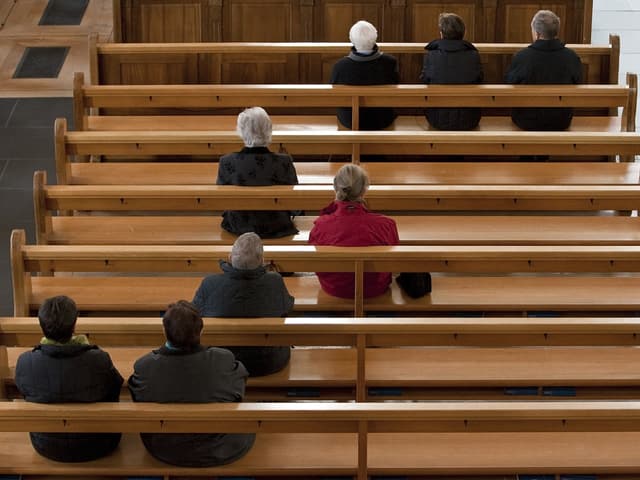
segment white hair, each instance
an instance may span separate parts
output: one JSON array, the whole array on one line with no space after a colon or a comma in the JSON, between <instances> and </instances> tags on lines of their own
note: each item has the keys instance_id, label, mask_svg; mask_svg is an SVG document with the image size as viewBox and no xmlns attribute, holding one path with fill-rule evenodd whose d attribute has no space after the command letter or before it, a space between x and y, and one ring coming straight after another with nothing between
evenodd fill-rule
<instances>
[{"instance_id":1,"label":"white hair","mask_svg":"<svg viewBox=\"0 0 640 480\"><path fill-rule=\"evenodd\" d=\"M349 35L350 40L357 51L371 51L375 46L377 38L377 30L372 24L364 20L360 20L353 25L350 30Z\"/></svg>"},{"instance_id":2,"label":"white hair","mask_svg":"<svg viewBox=\"0 0 640 480\"><path fill-rule=\"evenodd\" d=\"M272 135L272 123L266 111L260 107L252 107L245 110L238 115L237 122L237 132L242 139L246 147L266 147L271 143Z\"/></svg>"},{"instance_id":3,"label":"white hair","mask_svg":"<svg viewBox=\"0 0 640 480\"><path fill-rule=\"evenodd\" d=\"M247 232L239 236L234 243L231 252L230 260L233 267L242 270L252 270L260 267L263 263L263 245L259 236L255 233L251 232Z\"/></svg>"},{"instance_id":4,"label":"white hair","mask_svg":"<svg viewBox=\"0 0 640 480\"><path fill-rule=\"evenodd\" d=\"M368 176L365 170L356 164L349 163L341 167L336 174L333 183L336 194L336 200L341 201L361 201L369 186L369 181Z\"/></svg>"}]
</instances>

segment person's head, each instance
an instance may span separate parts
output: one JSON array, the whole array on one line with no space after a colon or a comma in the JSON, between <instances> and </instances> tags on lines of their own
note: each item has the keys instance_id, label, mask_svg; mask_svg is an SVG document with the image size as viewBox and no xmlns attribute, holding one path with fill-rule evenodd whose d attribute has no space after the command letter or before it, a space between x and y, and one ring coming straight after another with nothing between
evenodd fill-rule
<instances>
[{"instance_id":1,"label":"person's head","mask_svg":"<svg viewBox=\"0 0 640 480\"><path fill-rule=\"evenodd\" d=\"M169 306L163 317L163 325L166 338L173 347L181 349L190 349L196 347L200 344L200 336L203 326L203 322L199 312L191 303L185 300L180 300Z\"/></svg>"},{"instance_id":2,"label":"person's head","mask_svg":"<svg viewBox=\"0 0 640 480\"><path fill-rule=\"evenodd\" d=\"M266 147L271 143L272 135L272 123L266 111L260 107L252 107L245 110L238 115L237 122L237 132L242 139L246 147Z\"/></svg>"},{"instance_id":3,"label":"person's head","mask_svg":"<svg viewBox=\"0 0 640 480\"><path fill-rule=\"evenodd\" d=\"M40 326L45 337L56 342L65 343L69 341L73 335L77 318L77 308L75 302L70 298L66 296L56 296L45 300L38 311L38 315Z\"/></svg>"},{"instance_id":4,"label":"person's head","mask_svg":"<svg viewBox=\"0 0 640 480\"><path fill-rule=\"evenodd\" d=\"M359 166L354 164L347 164L340 168L335 177L333 183L336 194L336 200L341 201L362 201L365 194L369 186L369 181L368 176L364 170Z\"/></svg>"},{"instance_id":5,"label":"person's head","mask_svg":"<svg viewBox=\"0 0 640 480\"><path fill-rule=\"evenodd\" d=\"M353 25L350 30L349 35L350 42L354 45L356 51L369 51L373 50L377 40L377 30L372 24L364 20L360 20Z\"/></svg>"},{"instance_id":6,"label":"person's head","mask_svg":"<svg viewBox=\"0 0 640 480\"><path fill-rule=\"evenodd\" d=\"M461 40L464 38L465 30L465 25L463 19L459 16L453 13L440 13L438 23L441 38L451 40Z\"/></svg>"},{"instance_id":7,"label":"person's head","mask_svg":"<svg viewBox=\"0 0 640 480\"><path fill-rule=\"evenodd\" d=\"M234 268L242 270L253 270L263 265L263 245L259 236L252 232L247 232L239 236L233 245L230 256L231 263Z\"/></svg>"},{"instance_id":8,"label":"person's head","mask_svg":"<svg viewBox=\"0 0 640 480\"><path fill-rule=\"evenodd\" d=\"M531 23L532 35L534 41L539 39L546 40L551 40L557 38L559 34L560 24L560 18L553 12L549 10L539 10L534 16Z\"/></svg>"}]
</instances>

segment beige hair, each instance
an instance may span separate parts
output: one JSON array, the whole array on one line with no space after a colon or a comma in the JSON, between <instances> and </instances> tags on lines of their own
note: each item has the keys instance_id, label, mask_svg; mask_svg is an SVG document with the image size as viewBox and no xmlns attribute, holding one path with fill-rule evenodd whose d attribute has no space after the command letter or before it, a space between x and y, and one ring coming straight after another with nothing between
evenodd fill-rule
<instances>
[{"instance_id":1,"label":"beige hair","mask_svg":"<svg viewBox=\"0 0 640 480\"><path fill-rule=\"evenodd\" d=\"M354 164L347 164L340 168L335 177L333 183L336 194L336 200L341 201L361 201L365 194L369 186L369 181L368 176L364 169Z\"/></svg>"},{"instance_id":2,"label":"beige hair","mask_svg":"<svg viewBox=\"0 0 640 480\"><path fill-rule=\"evenodd\" d=\"M261 240L257 233L249 232L241 235L236 239L232 248L230 258L232 266L237 269L244 270L251 270L260 267L263 263L263 245Z\"/></svg>"},{"instance_id":3,"label":"beige hair","mask_svg":"<svg viewBox=\"0 0 640 480\"><path fill-rule=\"evenodd\" d=\"M555 39L558 36L560 28L560 18L553 12L549 10L539 10L534 16L531 23L532 31L536 32L542 39L549 40Z\"/></svg>"},{"instance_id":4,"label":"beige hair","mask_svg":"<svg viewBox=\"0 0 640 480\"><path fill-rule=\"evenodd\" d=\"M245 110L238 115L237 122L237 132L242 139L246 147L266 147L271 143L272 135L272 123L266 111L260 107L252 107Z\"/></svg>"}]
</instances>

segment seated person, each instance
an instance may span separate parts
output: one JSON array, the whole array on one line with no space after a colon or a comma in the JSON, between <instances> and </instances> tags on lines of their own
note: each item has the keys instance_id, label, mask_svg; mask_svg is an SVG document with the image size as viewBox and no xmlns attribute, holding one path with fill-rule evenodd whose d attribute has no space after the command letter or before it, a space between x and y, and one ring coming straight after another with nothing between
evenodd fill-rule
<instances>
[{"instance_id":1,"label":"seated person","mask_svg":"<svg viewBox=\"0 0 640 480\"><path fill-rule=\"evenodd\" d=\"M66 295L45 299L38 313L39 322L44 335L39 344L30 351L21 354L17 361L15 376L16 384L26 401L38 403L57 403L118 402L123 379L112 363L110 356L95 345L90 344L86 336L74 334L77 317L76 303ZM111 453L119 445L121 433L30 433L32 445L38 453L52 460L63 462L81 462L98 459Z\"/></svg>"},{"instance_id":2,"label":"seated person","mask_svg":"<svg viewBox=\"0 0 640 480\"><path fill-rule=\"evenodd\" d=\"M237 120L237 131L246 146L239 152L228 154L220 158L218 170L217 185L259 186L282 185L294 185L299 183L291 157L287 154L272 153L267 147L271 143L272 127L271 121L265 110L259 107L252 107L240 113ZM284 211L224 211L221 225L226 231L238 235L248 232L255 232L262 238L278 238L299 233L291 220L292 212Z\"/></svg>"},{"instance_id":3,"label":"seated person","mask_svg":"<svg viewBox=\"0 0 640 480\"><path fill-rule=\"evenodd\" d=\"M560 23L559 17L549 10L540 10L535 14L531 23L532 37L534 42L526 48L515 54L505 78L507 83L514 84L579 84L582 80L582 67L580 59L574 51L566 47L558 38ZM572 119L573 113L571 108L512 108L512 121L523 130L537 131L558 131L568 129Z\"/></svg>"},{"instance_id":4,"label":"seated person","mask_svg":"<svg viewBox=\"0 0 640 480\"><path fill-rule=\"evenodd\" d=\"M188 403L240 402L244 395L247 372L243 365L236 360L231 352L222 348L208 347L200 345L200 336L203 326L203 321L196 309L188 302L181 300L169 306L162 320L167 343L135 361L133 374L127 381L133 400L137 402ZM140 433L141 438L147 450L156 458L169 464L186 467L206 467L230 463L244 456L251 448L255 439L255 434L193 433L178 434Z\"/></svg>"},{"instance_id":5,"label":"seated person","mask_svg":"<svg viewBox=\"0 0 640 480\"><path fill-rule=\"evenodd\" d=\"M370 212L366 207L364 197L369 185L368 176L362 168L354 164L346 164L337 173L333 182L336 195L336 200L322 210L320 215L315 221L309 237L309 243L315 245L354 246L396 245L400 242L395 222L386 216ZM354 274L349 272L339 273L317 272L323 290L333 296L345 298L354 298L355 290ZM364 274L364 298L373 297L384 293L391 282L391 273L381 273L369 272Z\"/></svg>"},{"instance_id":6,"label":"seated person","mask_svg":"<svg viewBox=\"0 0 640 480\"><path fill-rule=\"evenodd\" d=\"M253 233L246 233L238 237L232 248L230 262L220 262L223 273L207 276L202 282L195 294L193 303L203 316L210 317L284 317L293 309L294 299L289 293L279 273L267 271L263 264L263 246L259 237ZM261 376L277 372L288 364L290 356L290 349L287 345L279 347L225 347L232 351L238 360L244 364L251 376Z\"/></svg>"},{"instance_id":7,"label":"seated person","mask_svg":"<svg viewBox=\"0 0 640 480\"><path fill-rule=\"evenodd\" d=\"M377 37L377 31L373 25L368 22L362 20L355 23L350 30L349 34L350 40L353 46L349 55L341 59L334 65L330 80L330 84L349 85L374 85L395 84L399 83L398 63L395 57L380 52L376 43ZM391 125L397 116L392 108L360 108L359 113L360 130L378 130L383 129ZM352 128L352 108L338 108L337 114L339 122L347 128Z\"/></svg>"},{"instance_id":8,"label":"seated person","mask_svg":"<svg viewBox=\"0 0 640 480\"><path fill-rule=\"evenodd\" d=\"M465 26L461 17L452 13L442 13L439 17L438 25L440 32L440 39L430 42L425 48L427 52L424 57L424 64L420 78L426 84L478 84L483 82L483 72L479 54L474 45L464 40ZM476 127L480 121L481 113L480 108L428 108L425 116L432 127L442 130L470 130Z\"/></svg>"}]
</instances>

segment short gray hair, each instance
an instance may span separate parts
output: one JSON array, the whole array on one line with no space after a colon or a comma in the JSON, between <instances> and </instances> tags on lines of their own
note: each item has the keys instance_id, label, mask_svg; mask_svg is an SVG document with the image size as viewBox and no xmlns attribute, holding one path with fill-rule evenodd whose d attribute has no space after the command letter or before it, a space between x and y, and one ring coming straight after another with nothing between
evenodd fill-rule
<instances>
[{"instance_id":1,"label":"short gray hair","mask_svg":"<svg viewBox=\"0 0 640 480\"><path fill-rule=\"evenodd\" d=\"M355 164L347 164L340 168L335 177L333 183L336 194L336 200L341 201L357 201L361 200L369 186L369 181L367 173L359 166Z\"/></svg>"},{"instance_id":2,"label":"short gray hair","mask_svg":"<svg viewBox=\"0 0 640 480\"><path fill-rule=\"evenodd\" d=\"M231 251L231 263L234 268L242 270L251 270L260 267L263 263L263 245L261 239L256 233L250 232L240 235L235 241Z\"/></svg>"},{"instance_id":3,"label":"short gray hair","mask_svg":"<svg viewBox=\"0 0 640 480\"><path fill-rule=\"evenodd\" d=\"M351 27L349 34L349 39L356 49L356 51L365 50L372 50L376 44L377 36L377 30L372 24L364 20L360 20Z\"/></svg>"},{"instance_id":4,"label":"short gray hair","mask_svg":"<svg viewBox=\"0 0 640 480\"><path fill-rule=\"evenodd\" d=\"M237 132L242 139L246 147L266 147L271 143L272 135L272 123L266 111L260 107L252 107L245 110L238 115L237 122Z\"/></svg>"},{"instance_id":5,"label":"short gray hair","mask_svg":"<svg viewBox=\"0 0 640 480\"><path fill-rule=\"evenodd\" d=\"M540 35L542 39L549 40L555 39L558 36L560 28L560 18L553 12L549 10L539 10L534 16L531 23L532 30Z\"/></svg>"}]
</instances>

